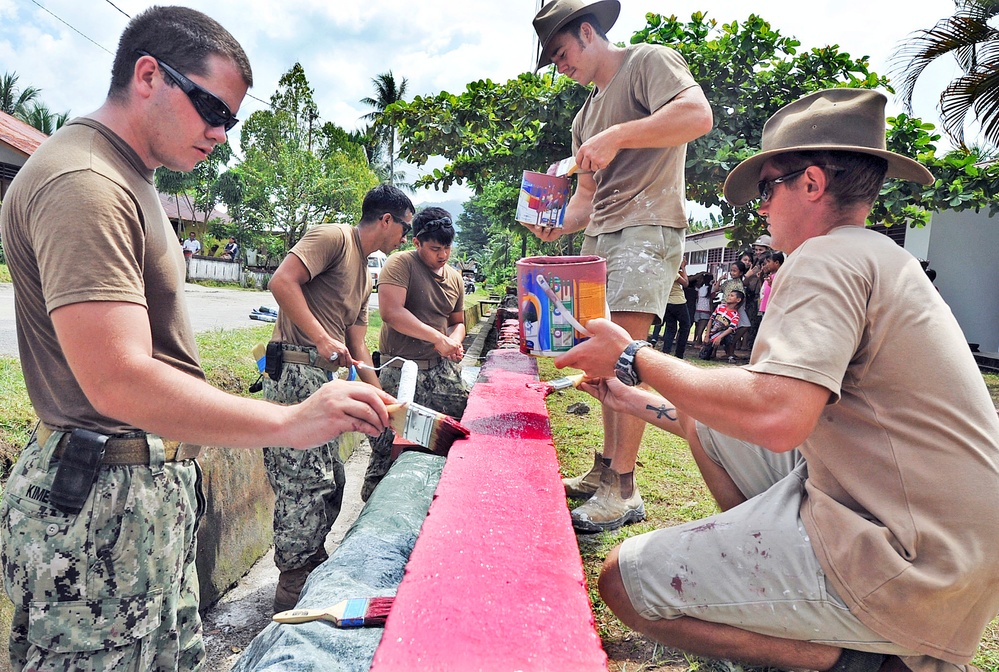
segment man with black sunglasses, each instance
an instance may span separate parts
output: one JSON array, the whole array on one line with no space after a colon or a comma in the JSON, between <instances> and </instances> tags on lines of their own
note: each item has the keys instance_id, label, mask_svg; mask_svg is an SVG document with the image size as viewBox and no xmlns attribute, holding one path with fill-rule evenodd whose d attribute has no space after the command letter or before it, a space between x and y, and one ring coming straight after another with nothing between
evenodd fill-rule
<instances>
[{"instance_id":1,"label":"man with black sunglasses","mask_svg":"<svg viewBox=\"0 0 999 672\"><path fill-rule=\"evenodd\" d=\"M350 371L354 361L368 365L357 370L358 378L380 389L379 378L371 368L371 356L365 343L371 282L366 258L376 250L388 254L403 244L412 226L414 206L408 196L396 187L384 183L368 191L362 203L361 221L355 226L343 224L323 224L310 228L277 268L268 286L280 307L272 338L272 358L281 365L264 380L265 399L287 406L303 402L325 387L327 382ZM278 443L264 449L264 461L270 483L277 496L273 518L276 566L281 570L274 598L275 612L294 608L308 575L327 558L324 541L339 513L346 479L337 435L302 453Z\"/></svg>"},{"instance_id":2,"label":"man with black sunglasses","mask_svg":"<svg viewBox=\"0 0 999 672\"><path fill-rule=\"evenodd\" d=\"M724 195L735 206L756 200L775 247L788 255L774 284L748 366L723 370L696 368L643 347L634 351L629 334L605 319L586 324L595 336L555 361L602 377L580 386L615 408L633 413L687 440L707 485L723 512L710 518L633 537L609 553L599 580L600 595L624 623L661 643L701 655L778 668L846 672L935 672L969 670L981 637L999 609L999 418L957 321L911 254L864 224L887 176L931 185L934 177L918 162L886 150L885 96L875 91L841 88L813 93L780 109L764 126L761 151L738 165L725 180ZM664 396L629 385L643 381Z\"/></svg>"},{"instance_id":3,"label":"man with black sunglasses","mask_svg":"<svg viewBox=\"0 0 999 672\"><path fill-rule=\"evenodd\" d=\"M133 18L120 38L107 101L94 113L71 121L38 148L14 179L0 211L4 250L14 283L20 359L28 392L40 422L12 470L0 510L0 557L6 590L14 605L9 654L14 669L199 670L206 658L199 615L195 531L205 504L197 458L201 445L256 448L275 443L306 449L349 430L378 435L389 422L384 404L392 398L369 385L336 381L302 404L288 407L226 394L205 382L184 298L184 257L152 182L158 166L188 172L225 139L253 76L244 50L222 26L200 12L182 7L154 7Z\"/></svg>"}]
</instances>

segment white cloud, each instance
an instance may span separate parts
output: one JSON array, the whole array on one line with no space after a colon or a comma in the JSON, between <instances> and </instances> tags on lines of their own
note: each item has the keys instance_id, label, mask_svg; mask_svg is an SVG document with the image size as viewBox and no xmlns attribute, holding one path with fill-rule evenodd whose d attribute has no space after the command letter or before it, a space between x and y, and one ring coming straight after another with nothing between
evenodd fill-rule
<instances>
[{"instance_id":1,"label":"white cloud","mask_svg":"<svg viewBox=\"0 0 999 672\"><path fill-rule=\"evenodd\" d=\"M479 79L506 80L534 67L532 20L538 0L373 0L329 2L325 0L187 0L183 3L206 12L229 29L244 46L253 65L255 84L250 94L267 102L275 89L280 76L300 61L314 90L322 117L350 129L362 127L361 116L369 110L358 101L373 93L371 78L388 70L409 80L409 96L462 91L467 83ZM21 84L42 88L41 99L54 111L89 112L102 104L108 83L113 51L128 19L106 0L38 0L51 14L27 0L0 0L0 72L18 72ZM621 18L608 35L613 41L627 41L632 33L645 25L645 13L675 14L682 19L699 10L720 22L743 21L751 11L759 13L783 34L798 37L804 49L834 44L854 56L870 55L873 70L886 75L888 58L897 44L914 30L927 27L953 10L952 0L925 0L921 2L850 0L801 2L797 0L622 0ZM916 113L935 122L935 96L955 70L943 65L928 73L930 80L918 87ZM132 16L155 3L142 0L113 0L115 5ZM240 112L241 118L266 105L247 97Z\"/></svg>"}]
</instances>

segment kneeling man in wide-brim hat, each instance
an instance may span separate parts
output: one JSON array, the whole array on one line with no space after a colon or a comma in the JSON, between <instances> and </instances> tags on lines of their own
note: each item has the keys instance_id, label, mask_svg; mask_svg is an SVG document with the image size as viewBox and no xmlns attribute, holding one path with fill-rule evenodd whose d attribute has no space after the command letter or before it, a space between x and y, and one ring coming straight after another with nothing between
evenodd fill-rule
<instances>
[{"instance_id":1,"label":"kneeling man in wide-brim hat","mask_svg":"<svg viewBox=\"0 0 999 672\"><path fill-rule=\"evenodd\" d=\"M873 91L841 88L813 93L780 109L765 125L761 152L738 165L725 181L725 197L736 206L753 202L767 222L773 248L787 253L747 367L702 369L636 344L624 330L603 319L586 324L594 336L556 360L556 365L578 367L595 378L581 386L608 406L634 414L686 439L721 513L704 520L631 537L609 554L598 584L603 599L626 624L667 645L700 655L786 669L943 671L967 669L985 629L999 609L999 517L999 419L959 325L912 255L864 224L887 176L931 184L933 176L916 161L885 150L885 96ZM636 387L644 382L662 395Z\"/></svg>"}]
</instances>

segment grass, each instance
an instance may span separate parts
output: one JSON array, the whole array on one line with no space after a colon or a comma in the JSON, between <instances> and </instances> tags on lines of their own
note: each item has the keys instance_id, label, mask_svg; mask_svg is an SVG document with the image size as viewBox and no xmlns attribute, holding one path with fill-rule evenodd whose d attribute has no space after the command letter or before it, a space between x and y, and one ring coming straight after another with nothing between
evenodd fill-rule
<instances>
[{"instance_id":1,"label":"grass","mask_svg":"<svg viewBox=\"0 0 999 672\"><path fill-rule=\"evenodd\" d=\"M578 537L598 630L611 662L611 672L670 671L736 672L743 669L729 662L697 659L656 644L624 627L603 604L596 589L596 580L605 555L628 536L709 516L717 510L703 483L684 442L656 428L648 428L643 439L636 478L646 504L647 521L613 532ZM595 449L601 446L602 432L599 405L588 394L570 389L548 398L554 440L564 475L575 475L590 467ZM270 339L272 324L237 329L200 332L196 337L204 370L210 383L235 394L248 395L247 388L258 376L251 352L253 345ZM0 481L5 481L11 464L27 440L36 419L27 396L18 360L0 357L0 399L4 400L0 417ZM993 621L986 633L974 663L985 672L999 672L999 621ZM376 310L371 312L366 342L372 351L376 349L381 320ZM538 358L541 379L560 377L566 373L555 369L549 359ZM986 385L999 408L999 374L984 374ZM567 413L568 406L585 402L591 409L583 416ZM709 364L693 360L698 365L726 366L719 363ZM0 279L7 269L0 264Z\"/></svg>"},{"instance_id":2,"label":"grass","mask_svg":"<svg viewBox=\"0 0 999 672\"><path fill-rule=\"evenodd\" d=\"M0 282L12 282L9 270L6 264L0 264Z\"/></svg>"},{"instance_id":3,"label":"grass","mask_svg":"<svg viewBox=\"0 0 999 672\"><path fill-rule=\"evenodd\" d=\"M644 522L618 530L594 535L578 535L578 540L598 631L609 658L611 672L670 671L733 672L737 670L760 672L760 668L743 668L728 661L700 659L661 646L623 626L602 602L596 588L600 567L608 552L626 538L652 530L698 519L715 513L717 509L702 480L685 442L666 432L650 426L646 431L639 452L636 479L645 503L647 517ZM548 404L553 436L563 475L575 476L592 466L594 450L602 446L602 425L599 403L587 394L571 389L549 396ZM983 672L999 672L999 618L987 629L974 662ZM566 375L566 371L556 370L549 359L538 358L540 377L545 380ZM999 409L999 375L983 374L984 379ZM568 407L579 403L587 404L591 410L583 415L569 414ZM693 359L695 366L727 366L719 363L710 364ZM570 501L570 508L582 503Z\"/></svg>"}]
</instances>

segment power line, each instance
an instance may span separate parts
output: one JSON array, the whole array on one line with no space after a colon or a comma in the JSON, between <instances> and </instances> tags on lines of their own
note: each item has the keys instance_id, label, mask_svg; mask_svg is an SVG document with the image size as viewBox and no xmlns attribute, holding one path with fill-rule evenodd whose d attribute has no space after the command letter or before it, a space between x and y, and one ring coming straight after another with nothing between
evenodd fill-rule
<instances>
[{"instance_id":1,"label":"power line","mask_svg":"<svg viewBox=\"0 0 999 672\"><path fill-rule=\"evenodd\" d=\"M110 0L104 0L122 14L131 20L131 16L129 15L116 5Z\"/></svg>"},{"instance_id":2,"label":"power line","mask_svg":"<svg viewBox=\"0 0 999 672\"><path fill-rule=\"evenodd\" d=\"M116 55L89 37L85 34L51 11L39 3L38 0L31 0L31 2L80 35L112 56ZM259 98L247 92L246 97L251 98L263 104L269 108L274 108L270 102ZM116 5L110 0L104 0L110 5L122 14L127 18L133 18Z\"/></svg>"},{"instance_id":3,"label":"power line","mask_svg":"<svg viewBox=\"0 0 999 672\"><path fill-rule=\"evenodd\" d=\"M103 46L92 39L42 5L36 0L31 0L34 4L74 31L101 49L113 56L115 55Z\"/></svg>"}]
</instances>

